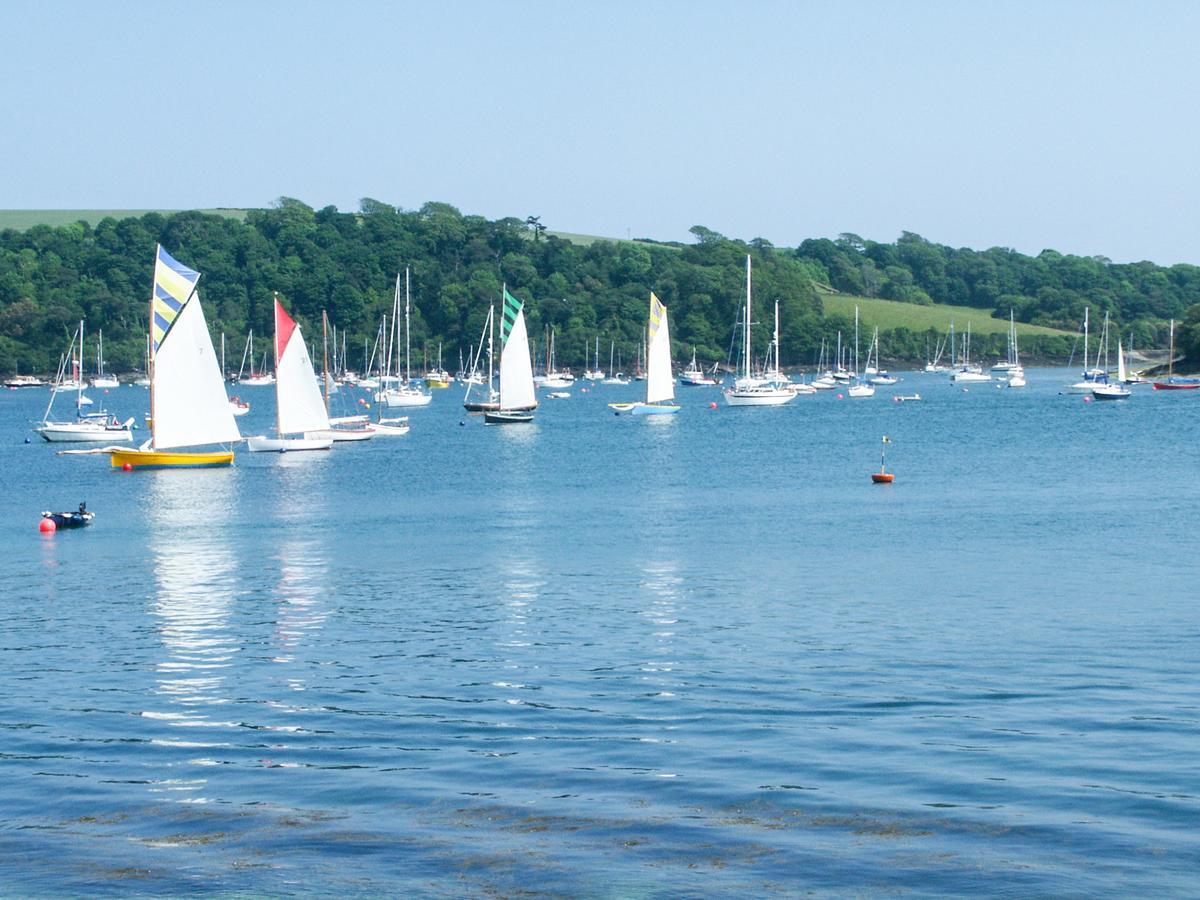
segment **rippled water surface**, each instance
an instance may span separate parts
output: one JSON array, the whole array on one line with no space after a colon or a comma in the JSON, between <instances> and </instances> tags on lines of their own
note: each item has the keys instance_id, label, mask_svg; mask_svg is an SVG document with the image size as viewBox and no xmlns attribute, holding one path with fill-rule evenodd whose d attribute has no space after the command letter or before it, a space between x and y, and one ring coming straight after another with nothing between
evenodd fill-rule
<instances>
[{"instance_id":1,"label":"rippled water surface","mask_svg":"<svg viewBox=\"0 0 1200 900\"><path fill-rule=\"evenodd\" d=\"M231 470L115 473L103 457L62 457L27 431L45 403L45 392L0 392L0 547L0 892L8 895L153 893L541 893L612 897L787 893L1193 894L1200 892L1200 596L1196 547L1200 397L1139 390L1128 403L1102 404L1057 394L1064 373L1040 371L1023 393L910 374L896 392L921 391L920 404L804 396L781 410L710 408L711 388L680 388L683 412L658 420L611 415L605 401L633 398L637 389L605 387L544 403L532 427L491 428L462 413L454 388L412 415L412 433L313 455L239 455ZM40 536L37 512L83 501L98 514L91 529ZM271 390L255 388L242 427L255 434L274 418ZM116 413L142 415L147 392L124 386L103 398ZM870 484L884 433L896 484Z\"/></svg>"}]
</instances>

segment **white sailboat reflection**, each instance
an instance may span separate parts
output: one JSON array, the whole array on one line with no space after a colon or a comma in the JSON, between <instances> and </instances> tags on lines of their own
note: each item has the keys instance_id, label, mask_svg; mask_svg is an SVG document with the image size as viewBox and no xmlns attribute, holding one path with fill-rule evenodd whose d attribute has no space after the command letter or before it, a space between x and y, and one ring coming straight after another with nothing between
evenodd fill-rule
<instances>
[{"instance_id":1,"label":"white sailboat reflection","mask_svg":"<svg viewBox=\"0 0 1200 900\"><path fill-rule=\"evenodd\" d=\"M297 659L306 639L320 631L328 615L323 597L327 596L327 581L328 563L321 540L314 536L292 536L279 544L279 578L275 594L275 653L271 661L290 667L285 681L293 691L304 691L307 686Z\"/></svg>"},{"instance_id":2,"label":"white sailboat reflection","mask_svg":"<svg viewBox=\"0 0 1200 900\"><path fill-rule=\"evenodd\" d=\"M147 516L152 534L151 550L154 560L155 588L151 609L165 654L157 664L154 694L165 703L162 708L144 710L142 715L179 728L198 729L187 738L159 737L154 744L200 750L231 746L217 732L239 726L218 711L231 702L227 685L234 657L242 648L229 622L235 590L238 565L235 548L228 536L229 517L235 506L233 470L214 471L198 477L194 472L165 471L147 473L152 481ZM180 801L205 802L199 794L207 779L171 779L152 781L152 792L180 794ZM210 757L199 755L187 761L195 765L216 765Z\"/></svg>"}]
</instances>

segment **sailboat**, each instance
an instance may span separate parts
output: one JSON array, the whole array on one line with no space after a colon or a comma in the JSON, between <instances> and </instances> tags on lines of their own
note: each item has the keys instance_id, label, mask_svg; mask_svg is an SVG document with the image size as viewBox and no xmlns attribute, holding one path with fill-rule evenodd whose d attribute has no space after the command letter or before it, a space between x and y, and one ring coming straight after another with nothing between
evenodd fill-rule
<instances>
[{"instance_id":1,"label":"sailboat","mask_svg":"<svg viewBox=\"0 0 1200 900\"><path fill-rule=\"evenodd\" d=\"M597 334L595 339L594 360L594 368L585 368L584 379L591 381L602 381L605 377L605 373L600 364L599 351L599 335Z\"/></svg>"},{"instance_id":2,"label":"sailboat","mask_svg":"<svg viewBox=\"0 0 1200 900\"><path fill-rule=\"evenodd\" d=\"M572 387L574 383L574 377L568 370L560 371L556 367L555 346L556 331L551 327L546 344L546 355L544 373L534 377L535 386L556 390L560 390Z\"/></svg>"},{"instance_id":3,"label":"sailboat","mask_svg":"<svg viewBox=\"0 0 1200 900\"><path fill-rule=\"evenodd\" d=\"M99 442L132 440L131 426L133 418L122 423L104 411L83 413L82 378L73 378L76 394L76 420L67 422L52 422L49 418L56 396L68 388L62 387L69 382L66 373L69 365L73 370L78 364L77 359L82 357L82 351L76 357L76 344L82 349L83 333L83 321L81 320L72 340L68 353L62 358L48 404L41 423L34 430L47 442Z\"/></svg>"},{"instance_id":4,"label":"sailboat","mask_svg":"<svg viewBox=\"0 0 1200 900\"><path fill-rule=\"evenodd\" d=\"M374 437L376 433L368 424L368 416L364 414L330 417L330 395L339 391L329 362L328 341L328 314L323 310L322 314L323 336L323 402L330 424L327 429L309 431L304 434L309 438L328 438L335 442L350 442L368 440Z\"/></svg>"},{"instance_id":5,"label":"sailboat","mask_svg":"<svg viewBox=\"0 0 1200 900\"><path fill-rule=\"evenodd\" d=\"M962 348L961 363L959 367L951 376L951 380L955 382L990 382L992 378L990 373L985 373L979 365L970 363L971 324L968 320L966 332L962 340Z\"/></svg>"},{"instance_id":6,"label":"sailboat","mask_svg":"<svg viewBox=\"0 0 1200 900\"><path fill-rule=\"evenodd\" d=\"M105 373L104 368L103 343L102 330L98 330L98 336L97 359L97 376L91 379L91 386L98 389L109 388L115 388L119 386L119 382L116 377Z\"/></svg>"},{"instance_id":7,"label":"sailboat","mask_svg":"<svg viewBox=\"0 0 1200 900\"><path fill-rule=\"evenodd\" d=\"M252 452L281 452L330 449L333 442L331 437L308 436L307 432L328 432L330 423L308 350L300 328L284 309L276 294L274 298L276 394L276 433L274 437L262 435L247 438L247 448Z\"/></svg>"},{"instance_id":8,"label":"sailboat","mask_svg":"<svg viewBox=\"0 0 1200 900\"><path fill-rule=\"evenodd\" d=\"M706 372L698 363L695 346L693 349L693 355L691 361L681 373L680 380L681 385L696 386L714 386L719 383L714 377Z\"/></svg>"},{"instance_id":9,"label":"sailboat","mask_svg":"<svg viewBox=\"0 0 1200 900\"><path fill-rule=\"evenodd\" d=\"M228 399L196 286L200 273L177 262L159 245L156 251L153 291L150 301L150 440L139 449L114 449L109 458L115 468L212 467L231 465L234 457L232 448L218 451L180 452L178 448L236 442L242 439L229 406Z\"/></svg>"},{"instance_id":10,"label":"sailboat","mask_svg":"<svg viewBox=\"0 0 1200 900\"><path fill-rule=\"evenodd\" d=\"M873 386L884 386L896 384L898 380L895 376L891 376L887 371L879 368L879 352L880 348L879 329L875 326L872 343L868 350L868 368L863 371L868 374L867 383ZM870 363L873 350L875 362L873 368Z\"/></svg>"},{"instance_id":11,"label":"sailboat","mask_svg":"<svg viewBox=\"0 0 1200 900\"><path fill-rule=\"evenodd\" d=\"M1085 307L1085 315L1082 328L1084 340L1083 356L1084 368L1082 375L1082 380L1068 385L1065 390L1066 393L1085 394L1091 393L1096 386L1107 383L1107 373L1098 366L1099 358L1102 347L1098 345L1097 354L1097 365L1089 368L1089 328L1090 308Z\"/></svg>"},{"instance_id":12,"label":"sailboat","mask_svg":"<svg viewBox=\"0 0 1200 900\"><path fill-rule=\"evenodd\" d=\"M426 372L424 379L426 387L436 389L448 389L453 380L449 374L442 366L442 345L439 340L438 349L438 360L437 365ZM406 333L407 329L407 268L406 270Z\"/></svg>"},{"instance_id":13,"label":"sailboat","mask_svg":"<svg viewBox=\"0 0 1200 900\"><path fill-rule=\"evenodd\" d=\"M855 311L855 337L854 360L854 372L852 378L852 382L847 391L848 396L856 399L874 396L875 390L873 386L859 382L859 360L858 356L859 346L859 309L856 304Z\"/></svg>"},{"instance_id":14,"label":"sailboat","mask_svg":"<svg viewBox=\"0 0 1200 900\"><path fill-rule=\"evenodd\" d=\"M622 403L610 403L609 406L618 412L629 412L633 414L671 414L679 412L679 405L663 402L674 400L674 386L671 368L671 353L667 309L651 291L648 332L649 338L647 358L646 402Z\"/></svg>"},{"instance_id":15,"label":"sailboat","mask_svg":"<svg viewBox=\"0 0 1200 900\"><path fill-rule=\"evenodd\" d=\"M406 266L405 273L404 311L405 331L405 377L403 382L395 387L388 387L389 381L394 384L398 380L398 364L396 368L396 376L391 375L391 348L393 341L389 339L385 377L380 381L384 386L376 397L376 401L389 408L421 407L430 404L432 400L432 394L422 389L411 379L410 292L410 270ZM397 273L394 295L392 335L394 335L398 319L399 305L400 279ZM448 388L448 382L439 386Z\"/></svg>"},{"instance_id":16,"label":"sailboat","mask_svg":"<svg viewBox=\"0 0 1200 900\"><path fill-rule=\"evenodd\" d=\"M252 386L269 386L275 384L275 376L262 370L257 375L254 370L254 357L253 330L251 329L248 335L247 349L244 353L243 367L245 363L247 352L249 357L250 374L244 379L239 372L238 382L243 385ZM263 368L265 370L265 353Z\"/></svg>"},{"instance_id":17,"label":"sailboat","mask_svg":"<svg viewBox=\"0 0 1200 900\"><path fill-rule=\"evenodd\" d=\"M747 253L746 262L746 296L744 326L743 331L742 376L736 379L733 387L722 392L729 406L776 406L785 404L796 398L796 394L792 391L769 383L751 375L751 314L752 268L751 257Z\"/></svg>"},{"instance_id":18,"label":"sailboat","mask_svg":"<svg viewBox=\"0 0 1200 900\"><path fill-rule=\"evenodd\" d=\"M463 407L469 412L480 412L499 409L498 395L493 386L494 382L493 364L494 356L494 305L491 305L481 333L479 345L474 354L474 359L471 371L467 379L467 388L463 400ZM487 372L486 383L477 371L485 340L487 347ZM472 400L471 395L476 384L487 384L487 395L485 400Z\"/></svg>"},{"instance_id":19,"label":"sailboat","mask_svg":"<svg viewBox=\"0 0 1200 900\"><path fill-rule=\"evenodd\" d=\"M1098 384L1092 391L1094 397L1099 400L1119 400L1129 398L1132 393L1126 385L1126 370L1122 342L1118 340L1118 380L1114 383Z\"/></svg>"},{"instance_id":20,"label":"sailboat","mask_svg":"<svg viewBox=\"0 0 1200 900\"><path fill-rule=\"evenodd\" d=\"M501 349L500 357L498 409L484 411L485 424L510 424L532 422L533 410L537 405L527 331L523 311L523 303L508 292L506 286L502 286Z\"/></svg>"},{"instance_id":21,"label":"sailboat","mask_svg":"<svg viewBox=\"0 0 1200 900\"><path fill-rule=\"evenodd\" d=\"M611 385L629 385L629 381L622 372L615 371L614 366L615 342L610 342L610 362L608 376L600 383Z\"/></svg>"},{"instance_id":22,"label":"sailboat","mask_svg":"<svg viewBox=\"0 0 1200 900\"><path fill-rule=\"evenodd\" d=\"M1174 321L1173 318L1170 322L1170 343L1168 367L1168 376L1166 381L1153 381L1153 390L1190 390L1200 388L1200 380L1192 378L1178 378L1173 375L1174 349Z\"/></svg>"}]
</instances>

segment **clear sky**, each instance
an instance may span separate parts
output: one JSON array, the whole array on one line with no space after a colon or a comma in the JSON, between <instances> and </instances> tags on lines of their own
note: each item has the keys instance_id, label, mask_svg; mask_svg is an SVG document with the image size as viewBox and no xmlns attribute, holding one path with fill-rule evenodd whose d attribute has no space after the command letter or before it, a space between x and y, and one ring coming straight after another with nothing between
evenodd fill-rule
<instances>
[{"instance_id":1,"label":"clear sky","mask_svg":"<svg viewBox=\"0 0 1200 900\"><path fill-rule=\"evenodd\" d=\"M0 2L1 208L111 209L267 206L280 195L351 211L366 196L411 209L435 199L490 218L536 215L552 230L685 241L696 223L737 238L763 237L779 245L846 232L891 242L905 229L953 246L1006 246L1034 254L1045 248L1122 260L1200 263L1198 152L1200 148L1200 4L1179 2L665 2L317 2L258 0L235 2Z\"/></svg>"}]
</instances>

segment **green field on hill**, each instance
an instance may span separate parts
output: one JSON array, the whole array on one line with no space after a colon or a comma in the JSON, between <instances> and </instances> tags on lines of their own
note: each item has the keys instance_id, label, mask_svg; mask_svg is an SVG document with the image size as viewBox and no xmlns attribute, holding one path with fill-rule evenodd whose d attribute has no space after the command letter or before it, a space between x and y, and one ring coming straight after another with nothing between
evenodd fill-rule
<instances>
[{"instance_id":1,"label":"green field on hill","mask_svg":"<svg viewBox=\"0 0 1200 900\"><path fill-rule=\"evenodd\" d=\"M1006 319L993 318L988 310L970 307L935 304L929 306L889 300L823 293L821 297L827 315L836 313L852 320L856 304L859 308L861 327L868 330L878 327L884 332L904 327L913 332L923 332L931 329L944 334L952 321L957 334L965 333L969 323L973 335L1006 334L1009 324ZM1072 332L1017 322L1018 335L1039 335L1074 336Z\"/></svg>"},{"instance_id":2,"label":"green field on hill","mask_svg":"<svg viewBox=\"0 0 1200 900\"><path fill-rule=\"evenodd\" d=\"M93 227L103 219L109 217L117 219L136 218L151 212L167 215L180 210L133 210L124 209L120 210L0 210L0 230L9 228L22 231L37 225L59 227L83 220ZM242 209L221 208L196 211L243 220L247 211Z\"/></svg>"}]
</instances>

